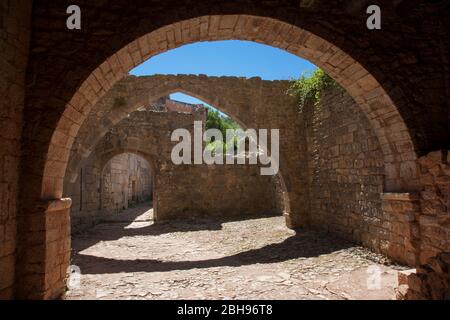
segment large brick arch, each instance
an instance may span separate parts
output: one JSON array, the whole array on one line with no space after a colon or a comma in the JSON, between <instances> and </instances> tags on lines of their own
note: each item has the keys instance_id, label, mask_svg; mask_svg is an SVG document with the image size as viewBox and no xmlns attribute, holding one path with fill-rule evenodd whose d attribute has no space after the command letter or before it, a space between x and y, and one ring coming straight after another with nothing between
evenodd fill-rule
<instances>
[{"instance_id":1,"label":"large brick arch","mask_svg":"<svg viewBox=\"0 0 450 320\"><path fill-rule=\"evenodd\" d=\"M31 55L28 72L28 84L23 137L23 156L21 177L22 217L19 227L20 247L18 255L18 297L55 297L61 292L60 279L49 271L62 267L58 263L65 258L58 259L45 244L50 241L63 241L67 238L62 233L58 239L50 239L44 234L33 234L33 243L25 236L36 219L50 224L46 219L55 212L63 218L68 207L68 201L61 201L63 181L72 145L79 129L90 110L103 95L132 68L153 56L184 44L202 41L235 39L255 41L277 47L309 60L329 73L353 98L365 113L376 133L383 151L387 178L385 191L408 191L417 189L416 164L416 148L420 154L443 145L449 117L443 117L443 95L430 95L436 128L426 128L426 121L419 120L415 115L424 110L425 102L421 103L416 96L425 94L428 88L409 80L409 75L437 69L428 63L435 60L424 55L425 64L413 64L416 57L407 50L405 54L408 66L401 66L396 76L388 74L403 54L398 48L398 39L405 43L416 38L396 33L406 21L393 25L392 35L381 37L363 30L364 20L342 11L333 2L321 2L310 10L299 8L297 2L268 5L246 0L229 1L226 5L221 1L201 1L193 8L186 8L182 2L168 1L158 7L145 1L138 1L131 7L128 1L120 0L109 11L118 11L111 15L107 8L86 6L87 32L76 33L60 32L48 42L46 36L55 24L64 31L66 1L54 1L51 11L46 3L38 0L34 2L35 28L31 42ZM26 254L36 242L43 248L40 260L45 261L34 274L26 267L30 265ZM428 32L421 29L415 41L428 41L427 36L435 34L434 29ZM171 15L165 6L176 7L176 14ZM413 23L419 21L424 17L415 13ZM62 218L60 225L46 228L62 228L66 225ZM439 49L430 49L430 56L440 53ZM102 36L109 37L108 41L97 41ZM360 45L358 39L368 39ZM90 2L78 1L81 5ZM444 79L439 71L439 80ZM59 255L68 255L66 250Z\"/></svg>"},{"instance_id":2,"label":"large brick arch","mask_svg":"<svg viewBox=\"0 0 450 320\"><path fill-rule=\"evenodd\" d=\"M331 43L305 30L273 19L239 15L201 17L184 21L161 28L135 40L110 57L89 75L69 101L52 136L45 164L41 195L45 199L61 199L63 178L71 147L77 132L90 110L102 96L106 92L131 69L153 56L181 45L201 41L234 39L255 41L280 48L310 61L323 69L341 85L360 106L367 116L378 137L385 157L386 175L386 191L415 190L417 182L414 145L406 126L396 106L377 80L360 64L349 55Z\"/></svg>"},{"instance_id":3,"label":"large brick arch","mask_svg":"<svg viewBox=\"0 0 450 320\"><path fill-rule=\"evenodd\" d=\"M274 177L260 176L251 174L258 172L260 166L244 165L230 166L214 165L176 165L172 163L171 156L172 148L177 142L171 141L170 136L173 128L184 128L192 133L194 120L205 120L204 110L202 109L192 114L170 112L138 111L132 113L118 123L96 144L86 167L82 170L86 173L94 171L100 172L100 178L106 164L114 157L120 154L129 153L141 156L150 164L151 170L154 195L153 199L154 221L206 214L216 214L210 211L204 211L205 207L198 206L202 201L186 201L182 195L186 189L195 198L192 194L192 189L203 189L201 199L207 199L205 203L209 203L209 199L216 199L216 194L210 184L210 178L217 178L223 174L240 179L239 174L243 174L241 185L225 186L219 186L218 190L227 194L234 192L234 197L245 199L242 203L227 208L236 211L247 208L240 206L245 202L251 203L251 196L245 196L240 192L236 192L242 186L246 185L246 193L254 196L258 194L262 197L269 195L278 187L277 192L272 194L276 199L270 200L275 202L277 209L287 217L290 206L288 195L283 187L281 173ZM79 190L78 184L66 191L65 196L72 197L74 190ZM221 211L226 214L226 208L215 204L216 213ZM196 181L195 185L190 184L184 177L193 177ZM254 214L261 208L256 206L246 214ZM267 194L256 193L261 189L267 189ZM255 179L258 183L258 188L248 181L255 183ZM271 204L264 209L272 211ZM260 200L259 204L268 202ZM90 191L96 192L96 187ZM236 201L224 201L233 203ZM185 210L180 210L181 206Z\"/></svg>"}]
</instances>

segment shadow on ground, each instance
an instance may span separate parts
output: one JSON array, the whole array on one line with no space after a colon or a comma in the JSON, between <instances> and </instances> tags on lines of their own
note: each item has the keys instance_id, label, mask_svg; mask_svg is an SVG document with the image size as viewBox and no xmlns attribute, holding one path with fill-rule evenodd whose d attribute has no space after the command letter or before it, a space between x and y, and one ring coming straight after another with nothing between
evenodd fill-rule
<instances>
[{"instance_id":1,"label":"shadow on ground","mask_svg":"<svg viewBox=\"0 0 450 320\"><path fill-rule=\"evenodd\" d=\"M91 229L74 235L77 240L72 250L77 254L101 241L113 241L124 237L143 236L157 236L169 233L182 232L203 231L207 230L212 231L217 231L222 230L223 223L274 217L273 213L272 215L245 216L211 219L213 218L195 217L168 221L154 222L152 217L141 218L150 208L146 205L142 205L122 213L106 216L101 219L100 223ZM140 227L137 225L131 228L131 225L140 222L153 222L152 224ZM113 228L115 232L107 232Z\"/></svg>"},{"instance_id":2,"label":"shadow on ground","mask_svg":"<svg viewBox=\"0 0 450 320\"><path fill-rule=\"evenodd\" d=\"M83 268L83 274L131 273L136 272L168 272L176 270L184 270L221 267L237 267L255 264L265 264L274 263L301 258L315 257L356 246L349 242L316 232L297 229L296 234L286 239L280 243L276 243L221 258L195 261L164 261L149 259L123 260L93 256L79 253L84 249L99 241L98 237L94 242L82 242L80 246L76 245L73 257L74 261L82 261L87 267ZM114 235L114 239L125 237L152 235L156 236L164 233L185 231L204 230L206 226L198 223L176 222L156 224L136 229L123 229L118 233ZM221 223L216 223L214 227L220 228ZM104 241L113 239L100 239Z\"/></svg>"}]
</instances>

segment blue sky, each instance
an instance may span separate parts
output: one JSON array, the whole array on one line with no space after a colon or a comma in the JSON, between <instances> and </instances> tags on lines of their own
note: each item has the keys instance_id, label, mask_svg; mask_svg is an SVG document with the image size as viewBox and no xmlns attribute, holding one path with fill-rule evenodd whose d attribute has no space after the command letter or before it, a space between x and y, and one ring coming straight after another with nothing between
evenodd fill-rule
<instances>
[{"instance_id":1,"label":"blue sky","mask_svg":"<svg viewBox=\"0 0 450 320\"><path fill-rule=\"evenodd\" d=\"M252 42L232 40L228 41L201 42L180 47L153 57L131 71L131 75L176 74L205 74L211 76L228 76L251 77L258 76L266 80L288 80L299 77L304 72L313 71L316 67L307 61L279 49ZM172 99L190 103L204 103L192 97L179 93L170 95Z\"/></svg>"}]
</instances>

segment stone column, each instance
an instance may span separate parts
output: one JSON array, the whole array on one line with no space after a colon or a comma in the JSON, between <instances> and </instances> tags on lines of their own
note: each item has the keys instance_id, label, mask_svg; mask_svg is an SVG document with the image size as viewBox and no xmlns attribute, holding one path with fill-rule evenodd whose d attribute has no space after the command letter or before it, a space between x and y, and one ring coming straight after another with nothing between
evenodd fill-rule
<instances>
[{"instance_id":1,"label":"stone column","mask_svg":"<svg viewBox=\"0 0 450 320\"><path fill-rule=\"evenodd\" d=\"M448 150L442 150L433 152L419 159L420 176L420 180L422 188L420 195L420 200L422 212L419 222L422 239L420 257L420 263L425 264L431 258L442 252L450 252L450 165L448 159Z\"/></svg>"},{"instance_id":2,"label":"stone column","mask_svg":"<svg viewBox=\"0 0 450 320\"><path fill-rule=\"evenodd\" d=\"M27 216L22 217L23 225L27 230L26 234L21 234L22 238L17 268L19 272L17 290L17 298L22 299L55 299L59 298L64 294L66 287L67 272L70 262L71 243L70 242L70 215L71 199L60 199L58 200L43 201L35 206L35 212L27 212Z\"/></svg>"}]
</instances>

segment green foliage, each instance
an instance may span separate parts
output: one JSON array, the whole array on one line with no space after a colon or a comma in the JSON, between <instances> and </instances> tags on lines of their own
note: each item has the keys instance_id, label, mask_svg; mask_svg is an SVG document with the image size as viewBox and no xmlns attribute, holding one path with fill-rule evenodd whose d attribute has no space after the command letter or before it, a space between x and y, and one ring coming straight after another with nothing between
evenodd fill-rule
<instances>
[{"instance_id":1,"label":"green foliage","mask_svg":"<svg viewBox=\"0 0 450 320\"><path fill-rule=\"evenodd\" d=\"M307 100L312 100L316 105L320 100L321 91L326 88L331 86L335 86L336 82L321 69L317 69L313 72L308 74L304 74L297 80L293 80L290 88L288 93L296 97L297 97L301 108L303 108Z\"/></svg>"},{"instance_id":2,"label":"green foliage","mask_svg":"<svg viewBox=\"0 0 450 320\"><path fill-rule=\"evenodd\" d=\"M222 115L216 110L209 109L207 118L206 123L206 129L216 129L220 130L223 136L224 140L226 139L226 131L229 129L238 129L241 127L229 117ZM208 141L206 148L209 150L213 150L213 154L222 150L222 153L226 153L228 146L220 141ZM237 138L235 138L234 144L234 148L238 147L237 146Z\"/></svg>"}]
</instances>

